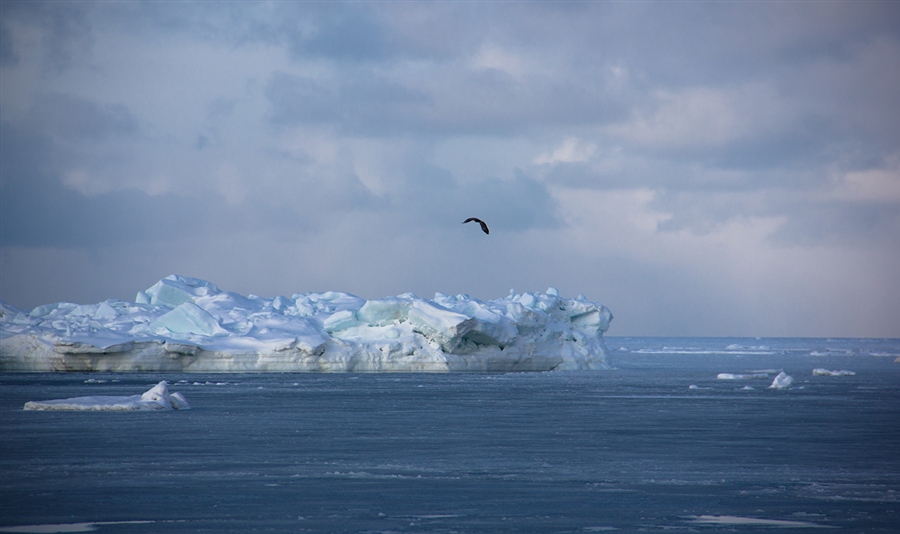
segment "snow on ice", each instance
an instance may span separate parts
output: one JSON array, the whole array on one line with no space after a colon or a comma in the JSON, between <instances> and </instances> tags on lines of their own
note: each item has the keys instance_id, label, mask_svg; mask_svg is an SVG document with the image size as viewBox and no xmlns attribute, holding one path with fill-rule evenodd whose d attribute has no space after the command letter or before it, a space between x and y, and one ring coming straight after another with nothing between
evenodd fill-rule
<instances>
[{"instance_id":1,"label":"snow on ice","mask_svg":"<svg viewBox=\"0 0 900 534\"><path fill-rule=\"evenodd\" d=\"M583 298L565 299L552 287L545 293L523 293L489 301L437 293L432 301L410 293L370 301L342 292L308 293L270 299L220 290L216 285L200 279L170 275L136 296L135 302L108 300L91 306L62 303L43 305L26 312L0 302L0 371L166 371L209 372L288 371L530 371L600 369L606 367L606 348L602 338L613 316L606 307Z\"/></svg>"},{"instance_id":2,"label":"snow on ice","mask_svg":"<svg viewBox=\"0 0 900 534\"><path fill-rule=\"evenodd\" d=\"M830 370L822 368L813 369L812 374L818 376L855 376L855 372L847 370Z\"/></svg>"},{"instance_id":3,"label":"snow on ice","mask_svg":"<svg viewBox=\"0 0 900 534\"><path fill-rule=\"evenodd\" d=\"M764 372L755 372L753 373L720 373L717 375L717 379L722 380L740 380L763 379L768 379L769 377L768 373Z\"/></svg>"},{"instance_id":4,"label":"snow on ice","mask_svg":"<svg viewBox=\"0 0 900 534\"><path fill-rule=\"evenodd\" d=\"M773 381L769 387L771 389L786 389L790 388L793 383L794 378L782 371L775 377Z\"/></svg>"},{"instance_id":5,"label":"snow on ice","mask_svg":"<svg viewBox=\"0 0 900 534\"><path fill-rule=\"evenodd\" d=\"M167 382L163 381L141 395L127 396L89 396L55 400L26 402L24 410L54 410L77 411L135 411L158 410L181 410L190 409L189 404L180 392L169 393Z\"/></svg>"}]
</instances>

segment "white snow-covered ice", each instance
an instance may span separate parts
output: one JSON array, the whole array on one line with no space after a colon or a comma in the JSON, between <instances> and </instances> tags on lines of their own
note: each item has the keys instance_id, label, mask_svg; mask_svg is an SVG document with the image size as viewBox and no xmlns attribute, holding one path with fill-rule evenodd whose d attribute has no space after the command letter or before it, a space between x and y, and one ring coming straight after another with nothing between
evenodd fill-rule
<instances>
[{"instance_id":1,"label":"white snow-covered ice","mask_svg":"<svg viewBox=\"0 0 900 534\"><path fill-rule=\"evenodd\" d=\"M847 370L830 370L823 368L817 368L812 370L812 374L818 376L855 376L855 372Z\"/></svg>"},{"instance_id":2,"label":"white snow-covered ice","mask_svg":"<svg viewBox=\"0 0 900 534\"><path fill-rule=\"evenodd\" d=\"M370 301L345 293L333 291L266 298L220 290L215 284L200 279L171 275L138 294L134 302L111 300L89 305L65 303L47 304L25 312L0 301L0 371L163 371L196 372L309 371L337 372L358 371L531 371L601 369L607 367L603 336L613 318L608 308L581 296L575 299L561 298L555 288L482 302L467 295L452 296L439 293L430 301L409 293Z\"/></svg>"},{"instance_id":3,"label":"white snow-covered ice","mask_svg":"<svg viewBox=\"0 0 900 534\"><path fill-rule=\"evenodd\" d=\"M717 379L722 380L741 380L764 379L768 379L769 377L768 373L764 372L754 372L750 373L718 373Z\"/></svg>"},{"instance_id":4,"label":"white snow-covered ice","mask_svg":"<svg viewBox=\"0 0 900 534\"><path fill-rule=\"evenodd\" d=\"M790 520L778 520L727 515L702 515L687 519L693 523L700 525L717 525L729 527L737 527L741 526L752 527L776 527L799 528L830 528L830 527L816 523L804 521Z\"/></svg>"},{"instance_id":5,"label":"white snow-covered ice","mask_svg":"<svg viewBox=\"0 0 900 534\"><path fill-rule=\"evenodd\" d=\"M162 381L141 395L125 396L89 396L64 399L41 401L29 401L24 406L25 410L100 411L135 411L158 410L184 410L190 408L189 404L180 392L170 393L166 381Z\"/></svg>"},{"instance_id":6,"label":"white snow-covered ice","mask_svg":"<svg viewBox=\"0 0 900 534\"><path fill-rule=\"evenodd\" d=\"M786 389L790 388L793 383L794 379L789 375L782 371L775 377L773 381L769 387L771 389Z\"/></svg>"}]
</instances>

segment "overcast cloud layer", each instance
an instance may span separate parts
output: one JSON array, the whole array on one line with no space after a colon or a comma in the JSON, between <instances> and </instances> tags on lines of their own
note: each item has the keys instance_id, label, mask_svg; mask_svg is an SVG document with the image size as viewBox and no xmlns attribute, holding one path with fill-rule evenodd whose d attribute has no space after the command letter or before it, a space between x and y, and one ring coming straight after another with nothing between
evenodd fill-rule
<instances>
[{"instance_id":1,"label":"overcast cloud layer","mask_svg":"<svg viewBox=\"0 0 900 534\"><path fill-rule=\"evenodd\" d=\"M581 293L610 307L616 317L610 335L900 336L900 4L893 2L483 3L3 2L0 7L0 299L25 309L47 302L127 299L170 273L205 278L228 290L270 296L336 289L374 298L410 291L428 298L436 291L486 299L555 286L567 297ZM490 237L461 220L478 215L491 225Z\"/></svg>"}]
</instances>

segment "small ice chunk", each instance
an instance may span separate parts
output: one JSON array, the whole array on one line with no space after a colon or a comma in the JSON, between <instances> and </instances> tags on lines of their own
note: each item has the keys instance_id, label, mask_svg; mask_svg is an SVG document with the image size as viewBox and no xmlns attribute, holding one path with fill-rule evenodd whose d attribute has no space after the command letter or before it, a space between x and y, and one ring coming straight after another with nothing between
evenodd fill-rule
<instances>
[{"instance_id":1,"label":"small ice chunk","mask_svg":"<svg viewBox=\"0 0 900 534\"><path fill-rule=\"evenodd\" d=\"M772 383L769 387L771 389L786 389L790 388L793 382L793 378L789 375L782 371L775 378Z\"/></svg>"}]
</instances>

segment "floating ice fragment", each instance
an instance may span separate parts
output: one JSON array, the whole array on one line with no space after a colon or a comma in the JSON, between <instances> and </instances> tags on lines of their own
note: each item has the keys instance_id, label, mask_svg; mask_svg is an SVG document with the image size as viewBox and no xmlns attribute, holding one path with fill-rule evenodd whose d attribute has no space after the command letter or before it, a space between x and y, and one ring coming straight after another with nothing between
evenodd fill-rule
<instances>
[{"instance_id":1,"label":"floating ice fragment","mask_svg":"<svg viewBox=\"0 0 900 534\"><path fill-rule=\"evenodd\" d=\"M711 525L734 525L783 527L806 528L829 528L831 527L810 522L791 520L778 520L746 517L725 515L702 515L690 518L689 519L692 523Z\"/></svg>"},{"instance_id":2,"label":"floating ice fragment","mask_svg":"<svg viewBox=\"0 0 900 534\"><path fill-rule=\"evenodd\" d=\"M153 523L156 521L142 520L135 521L114 521L75 523L57 524L42 524L4 527L0 527L0 533L39 534L83 533L96 531L98 526L117 525L148 524Z\"/></svg>"},{"instance_id":3,"label":"floating ice fragment","mask_svg":"<svg viewBox=\"0 0 900 534\"><path fill-rule=\"evenodd\" d=\"M24 406L24 410L42 411L47 410L72 411L131 411L154 410L183 410L191 408L181 393L169 393L166 381L162 381L142 395L126 396L91 396L43 401L29 401Z\"/></svg>"},{"instance_id":4,"label":"floating ice fragment","mask_svg":"<svg viewBox=\"0 0 900 534\"><path fill-rule=\"evenodd\" d=\"M823 376L855 376L855 372L847 370L834 370L834 371L822 368L817 368L812 371L812 375Z\"/></svg>"},{"instance_id":5,"label":"floating ice fragment","mask_svg":"<svg viewBox=\"0 0 900 534\"><path fill-rule=\"evenodd\" d=\"M785 389L790 388L793 382L793 378L789 375L782 371L775 378L772 383L769 387L771 389Z\"/></svg>"},{"instance_id":6,"label":"floating ice fragment","mask_svg":"<svg viewBox=\"0 0 900 534\"><path fill-rule=\"evenodd\" d=\"M766 373L759 372L757 373L745 373L741 374L731 373L720 373L717 375L717 379L724 380L738 380L761 379L768 379L769 375Z\"/></svg>"}]
</instances>

